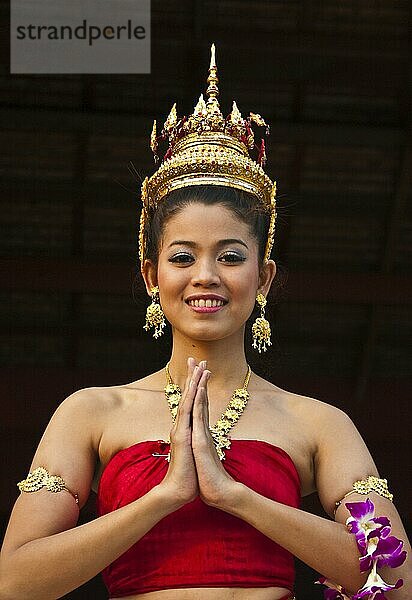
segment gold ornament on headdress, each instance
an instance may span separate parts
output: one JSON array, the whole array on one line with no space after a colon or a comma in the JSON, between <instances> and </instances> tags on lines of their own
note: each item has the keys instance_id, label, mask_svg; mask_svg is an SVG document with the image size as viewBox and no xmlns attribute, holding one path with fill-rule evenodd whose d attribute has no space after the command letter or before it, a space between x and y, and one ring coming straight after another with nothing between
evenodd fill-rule
<instances>
[{"instance_id":1,"label":"gold ornament on headdress","mask_svg":"<svg viewBox=\"0 0 412 600\"><path fill-rule=\"evenodd\" d=\"M177 117L176 104L175 102L166 120L164 125L163 130L167 132L171 132L173 130L177 123Z\"/></svg>"},{"instance_id":2,"label":"gold ornament on headdress","mask_svg":"<svg viewBox=\"0 0 412 600\"><path fill-rule=\"evenodd\" d=\"M192 114L188 117L178 118L175 103L173 106L159 135L154 122L150 143L156 162L159 141L168 140L168 149L159 168L150 178L146 177L143 183L141 196L143 205L140 222L139 245L139 256L142 268L146 251L146 229L149 216L165 196L175 189L199 185L212 185L233 187L256 195L257 200L270 215L270 224L264 260L269 260L274 239L276 212L276 182L272 182L263 170L266 160L266 152L263 138L259 148L255 143L252 123L265 129L266 136L270 129L260 114L250 113L248 118L243 118L234 100L231 113L224 119L218 100L219 92L214 43L212 44L210 66L207 80L206 101L201 94ZM255 160L249 155L249 151L257 148L258 156Z\"/></svg>"},{"instance_id":3,"label":"gold ornament on headdress","mask_svg":"<svg viewBox=\"0 0 412 600\"><path fill-rule=\"evenodd\" d=\"M154 120L153 125L150 141L150 146L156 160L158 160L157 152L158 146L157 137L157 133L156 120Z\"/></svg>"}]
</instances>

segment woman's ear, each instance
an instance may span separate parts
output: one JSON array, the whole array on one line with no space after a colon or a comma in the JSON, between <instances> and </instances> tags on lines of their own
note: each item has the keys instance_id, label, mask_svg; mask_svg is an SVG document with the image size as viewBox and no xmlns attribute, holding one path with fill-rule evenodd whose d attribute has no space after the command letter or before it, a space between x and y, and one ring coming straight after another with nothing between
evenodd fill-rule
<instances>
[{"instance_id":1,"label":"woman's ear","mask_svg":"<svg viewBox=\"0 0 412 600\"><path fill-rule=\"evenodd\" d=\"M142 272L142 276L144 280L147 292L150 297L151 294L151 289L157 286L157 268L155 264L149 259L145 259L141 272Z\"/></svg>"},{"instance_id":2,"label":"woman's ear","mask_svg":"<svg viewBox=\"0 0 412 600\"><path fill-rule=\"evenodd\" d=\"M277 268L275 262L270 259L262 266L259 278L259 291L266 297L268 294L272 283L275 277Z\"/></svg>"}]
</instances>

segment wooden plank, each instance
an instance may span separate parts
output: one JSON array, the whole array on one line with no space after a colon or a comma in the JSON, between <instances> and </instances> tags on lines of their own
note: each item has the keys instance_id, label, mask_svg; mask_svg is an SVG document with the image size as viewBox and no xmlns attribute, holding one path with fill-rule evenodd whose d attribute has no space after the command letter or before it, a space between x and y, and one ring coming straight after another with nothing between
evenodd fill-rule
<instances>
[{"instance_id":1,"label":"wooden plank","mask_svg":"<svg viewBox=\"0 0 412 600\"><path fill-rule=\"evenodd\" d=\"M51 131L72 133L77 132L82 132L120 137L124 136L133 138L133 148L146 148L148 138L151 129L153 113L148 116L110 113L84 113L67 109L27 109L5 108L0 111L0 128L4 130L21 131ZM271 142L286 142L290 144L305 143L310 144L315 140L318 145L358 145L371 146L398 147L403 144L406 138L406 132L400 127L387 127L383 128L378 126L307 123L297 123L277 121L269 115L264 115L271 124L276 123L271 130Z\"/></svg>"}]
</instances>

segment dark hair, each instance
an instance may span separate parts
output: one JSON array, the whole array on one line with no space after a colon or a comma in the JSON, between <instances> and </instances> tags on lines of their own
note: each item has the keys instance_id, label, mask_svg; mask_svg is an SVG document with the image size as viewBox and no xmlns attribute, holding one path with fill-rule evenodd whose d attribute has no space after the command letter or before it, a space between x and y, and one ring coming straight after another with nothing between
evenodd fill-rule
<instances>
[{"instance_id":1,"label":"dark hair","mask_svg":"<svg viewBox=\"0 0 412 600\"><path fill-rule=\"evenodd\" d=\"M208 185L197 185L171 191L168 196L161 201L153 213L149 214L149 220L147 232L147 242L146 257L157 263L162 235L165 226L170 219L184 208L197 202L207 205L221 205L233 212L240 220L249 225L250 231L258 243L259 266L262 266L267 242L270 218L270 214L253 194L232 187Z\"/></svg>"}]
</instances>

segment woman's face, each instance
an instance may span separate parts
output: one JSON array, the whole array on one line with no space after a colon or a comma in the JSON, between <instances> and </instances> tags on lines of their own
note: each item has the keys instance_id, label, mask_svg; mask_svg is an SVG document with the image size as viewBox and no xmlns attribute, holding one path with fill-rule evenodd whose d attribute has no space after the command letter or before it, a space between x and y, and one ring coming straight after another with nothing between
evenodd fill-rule
<instances>
[{"instance_id":1,"label":"woman's face","mask_svg":"<svg viewBox=\"0 0 412 600\"><path fill-rule=\"evenodd\" d=\"M254 307L256 294L259 284L258 245L256 240L250 232L248 225L235 216L233 212L221 205L206 205L196 202L184 208L166 223L158 260L157 281L160 292L160 301L166 317L173 327L190 338L206 341L220 339L232 335L244 326Z\"/></svg>"}]
</instances>

